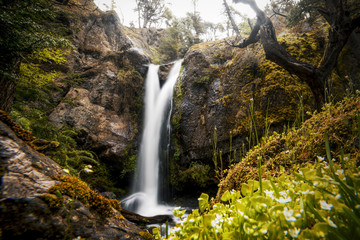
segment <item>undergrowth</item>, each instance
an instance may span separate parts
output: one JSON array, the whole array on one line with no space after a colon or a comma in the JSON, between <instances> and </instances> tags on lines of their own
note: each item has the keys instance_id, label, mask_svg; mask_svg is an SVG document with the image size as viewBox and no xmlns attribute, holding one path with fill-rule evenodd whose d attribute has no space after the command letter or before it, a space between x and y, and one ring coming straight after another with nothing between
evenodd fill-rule
<instances>
[{"instance_id":1,"label":"undergrowth","mask_svg":"<svg viewBox=\"0 0 360 240\"><path fill-rule=\"evenodd\" d=\"M360 237L360 198L358 194L360 187L360 171L359 167L360 137L360 99L358 95L352 97L348 97L338 104L326 104L321 113L316 113L299 128L290 130L286 133L272 135L251 150L243 160L230 170L228 176L221 182L217 198L209 200L209 195L204 193L199 198L199 209L194 209L190 215L185 216L185 211L178 207L174 211L175 216L179 217L180 221L165 237L161 235L159 229L153 231L155 239L309 239L356 239Z\"/></svg>"}]
</instances>

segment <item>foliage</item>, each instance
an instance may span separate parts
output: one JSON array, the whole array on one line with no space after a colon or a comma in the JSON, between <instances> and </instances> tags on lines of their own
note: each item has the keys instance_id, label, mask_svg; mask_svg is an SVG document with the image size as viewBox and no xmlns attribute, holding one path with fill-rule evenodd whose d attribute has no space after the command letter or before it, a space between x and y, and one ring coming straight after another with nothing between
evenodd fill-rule
<instances>
[{"instance_id":1,"label":"foliage","mask_svg":"<svg viewBox=\"0 0 360 240\"><path fill-rule=\"evenodd\" d=\"M158 50L164 62L173 61L177 59L182 58L188 50L193 45L201 42L200 36L204 31L202 26L203 24L199 16L189 13L185 18L179 19L174 17L170 14L168 15L167 24L168 26L165 30L164 34L160 40L160 44Z\"/></svg>"},{"instance_id":2,"label":"foliage","mask_svg":"<svg viewBox=\"0 0 360 240\"><path fill-rule=\"evenodd\" d=\"M12 1L6 0L2 0L0 10L0 24L3 29L0 34L0 44L1 56L0 60L4 64L2 68L1 74L7 74L13 66L6 65L11 63L10 59L17 58L32 53L36 50L55 47L69 47L69 42L63 38L59 37L56 33L50 31L51 27L56 30L55 26L50 26L46 24L55 18L57 12L48 0L18 0Z\"/></svg>"},{"instance_id":3,"label":"foliage","mask_svg":"<svg viewBox=\"0 0 360 240\"><path fill-rule=\"evenodd\" d=\"M324 5L324 0L303 0L299 1L289 0L276 0L272 2L272 7L277 13L281 13L287 15L287 21L289 26L295 26L304 22L305 21L311 25L316 22L316 20L320 17L320 13L319 8ZM354 15L358 14L360 9L357 1L353 0L349 0L351 1L347 1L345 7L347 8L346 11L350 14L354 14Z\"/></svg>"},{"instance_id":4,"label":"foliage","mask_svg":"<svg viewBox=\"0 0 360 240\"><path fill-rule=\"evenodd\" d=\"M20 67L19 82L18 84L27 87L35 87L40 88L44 87L47 83L52 82L57 78L63 74L59 71L51 70L53 71L44 70L41 66L41 64L55 64L60 65L66 62L65 56L69 51L61 49L53 48L46 48L37 50L27 57L26 60L21 63Z\"/></svg>"},{"instance_id":5,"label":"foliage","mask_svg":"<svg viewBox=\"0 0 360 240\"><path fill-rule=\"evenodd\" d=\"M291 175L287 175L282 169L281 175L275 180L267 180L263 182L264 191L262 195L259 190L259 182L252 180L242 186L241 191L226 191L221 198L222 203L217 203L210 207L207 194L202 194L199 199L199 209L193 210L192 214L185 218L171 231L169 239L282 239L345 239L358 238L360 234L359 222L360 218L359 206L360 200L356 193L360 190L360 171L356 168L343 169L339 164L331 164L320 157L316 164L310 164ZM166 239L158 235L155 239ZM346 163L351 164L344 159Z\"/></svg>"},{"instance_id":6,"label":"foliage","mask_svg":"<svg viewBox=\"0 0 360 240\"><path fill-rule=\"evenodd\" d=\"M289 170L293 164L302 164L316 160L318 156L325 156L325 147L324 132L328 132L332 155L337 158L340 158L342 151L352 154L352 157L356 159L360 156L357 116L360 108L359 104L360 98L357 96L347 97L343 101L336 104L327 104L320 113L314 113L311 118L305 121L300 129L293 128L282 134L275 133L269 137L266 142L262 142L260 147L257 146L250 150L244 158L239 163L229 170L227 177L219 184L218 199L227 190L235 189L240 190L241 184L251 179L258 179L257 171L258 159L260 153L263 167L267 172L262 174L263 179L269 176L277 176L280 168L282 166Z\"/></svg>"},{"instance_id":7,"label":"foliage","mask_svg":"<svg viewBox=\"0 0 360 240\"><path fill-rule=\"evenodd\" d=\"M176 179L178 183L189 183L189 182L201 188L205 188L208 182L210 177L209 174L210 170L210 166L199 163L192 163L189 168L184 171L180 172L180 179Z\"/></svg>"},{"instance_id":8,"label":"foliage","mask_svg":"<svg viewBox=\"0 0 360 240\"><path fill-rule=\"evenodd\" d=\"M249 151L246 157L231 170L228 177L220 183L220 189L216 200L209 201L209 196L203 192L199 199L199 209L195 209L189 216L184 217L185 212L176 207L174 215L182 219L171 231L169 237L160 236L159 231L154 231L155 239L290 239L294 238L303 239L345 239L358 238L360 234L360 199L358 195L360 188L360 172L358 167L360 152L360 120L359 109L360 97L358 91L355 96L350 96L336 104L326 104L321 113L315 113L298 129L294 128L283 134L275 134L260 142L262 144ZM261 156L262 166L257 165ZM236 183L231 183L230 179L234 179ZM256 179L262 178L261 182Z\"/></svg>"},{"instance_id":9,"label":"foliage","mask_svg":"<svg viewBox=\"0 0 360 240\"><path fill-rule=\"evenodd\" d=\"M149 27L154 24L158 24L159 22L163 17L164 11L165 11L165 7L164 0L136 0L136 9L134 9L138 12L139 24L139 28L141 27L146 28ZM141 26L140 22L141 18L143 22L142 26Z\"/></svg>"}]
</instances>

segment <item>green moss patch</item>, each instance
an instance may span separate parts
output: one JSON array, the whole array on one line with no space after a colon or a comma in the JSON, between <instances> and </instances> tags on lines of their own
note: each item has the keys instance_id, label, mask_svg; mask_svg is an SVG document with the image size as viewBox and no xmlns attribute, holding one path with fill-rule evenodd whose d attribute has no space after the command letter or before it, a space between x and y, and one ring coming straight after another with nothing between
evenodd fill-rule
<instances>
[{"instance_id":1,"label":"green moss patch","mask_svg":"<svg viewBox=\"0 0 360 240\"><path fill-rule=\"evenodd\" d=\"M104 217L110 217L115 216L114 209L120 213L121 209L120 202L114 199L109 199L103 196L99 193L91 189L86 183L75 177L60 175L54 178L56 180L60 182L49 189L49 194L42 195L42 199L48 203L51 208L60 208L63 204L63 195L68 196L73 199L76 199L85 204L88 204L90 208L98 213Z\"/></svg>"}]
</instances>

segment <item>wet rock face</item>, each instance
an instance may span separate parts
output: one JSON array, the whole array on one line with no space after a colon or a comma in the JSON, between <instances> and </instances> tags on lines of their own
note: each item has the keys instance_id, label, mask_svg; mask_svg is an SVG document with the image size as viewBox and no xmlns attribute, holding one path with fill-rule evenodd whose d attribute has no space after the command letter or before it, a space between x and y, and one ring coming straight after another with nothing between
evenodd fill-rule
<instances>
[{"instance_id":1,"label":"wet rock face","mask_svg":"<svg viewBox=\"0 0 360 240\"><path fill-rule=\"evenodd\" d=\"M138 234L142 231L134 225L123 219L114 217L102 218L96 213L90 210L87 206L76 200L70 202L70 198L65 197L65 205L59 209L55 210L50 208L44 201L39 198L43 194L47 193L49 188L55 185L56 181L51 178L62 173L61 167L52 160L47 157L41 155L16 137L14 133L5 124L0 121L0 189L1 193L0 208L0 227L1 239L72 239L79 236L88 239L144 239Z\"/></svg>"},{"instance_id":2,"label":"wet rock face","mask_svg":"<svg viewBox=\"0 0 360 240\"><path fill-rule=\"evenodd\" d=\"M220 78L207 79L207 71L214 62L214 52L217 47L213 45L213 48L202 48L190 50L186 55L184 61L184 68L183 77L181 80L181 84L183 91L183 100L175 108L181 112L181 119L179 132L181 137L181 147L183 151L182 160L187 163L199 160L211 159L212 155L212 149L213 133L214 127L223 128L221 121L222 115L222 106L215 101L221 97L220 91Z\"/></svg>"}]
</instances>

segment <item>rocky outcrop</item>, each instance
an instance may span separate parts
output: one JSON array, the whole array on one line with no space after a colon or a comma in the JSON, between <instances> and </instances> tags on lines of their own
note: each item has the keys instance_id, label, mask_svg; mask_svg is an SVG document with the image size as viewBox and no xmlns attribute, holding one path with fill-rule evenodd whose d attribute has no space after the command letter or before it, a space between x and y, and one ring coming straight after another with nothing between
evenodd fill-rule
<instances>
[{"instance_id":1,"label":"rocky outcrop","mask_svg":"<svg viewBox=\"0 0 360 240\"><path fill-rule=\"evenodd\" d=\"M140 234L143 231L124 219L118 214L113 217L102 217L96 212L90 210L88 206L75 199L64 196L65 202L64 206L58 209L51 208L41 197L52 187L57 183L52 177L63 173L61 167L49 158L42 155L35 151L18 138L10 128L0 121L0 164L1 174L0 189L1 193L0 210L0 239L72 239L80 236L87 239L143 239Z\"/></svg>"},{"instance_id":2,"label":"rocky outcrop","mask_svg":"<svg viewBox=\"0 0 360 240\"><path fill-rule=\"evenodd\" d=\"M198 44L192 47L187 53L184 60L183 76L180 80L175 95L175 108L172 120L175 130L174 152L172 178L176 188L182 191L189 189L194 190L194 186L205 186L216 186L220 178L224 176L222 170L231 164L239 162L249 148L256 144L256 130L259 142L262 136L268 136L273 131L282 131L285 125L295 122L300 111L306 116L307 111L312 112L314 108L311 92L307 86L274 64L264 59L263 51L257 52L251 49L234 49L225 40L215 42ZM213 158L214 152L215 129L216 127L217 150L217 161L215 164ZM252 120L252 113L256 124Z\"/></svg>"},{"instance_id":3,"label":"rocky outcrop","mask_svg":"<svg viewBox=\"0 0 360 240\"><path fill-rule=\"evenodd\" d=\"M101 161L106 163L109 167L110 174L117 174L123 170L125 163L131 156L136 154L137 141L142 119L143 91L144 81L150 58L127 37L117 15L114 11L103 12L96 8L92 1L81 1L86 5L77 5L61 6L66 13L58 20L68 25L69 35L75 48L69 55L66 65L67 72L73 72L81 82L75 85L65 86L60 80L57 85L65 89L65 94L57 98L62 100L51 113L48 119L59 129L66 127L79 130L81 134L79 141L80 147L94 152L98 155ZM132 166L135 164L127 164ZM131 172L131 169L126 171Z\"/></svg>"}]
</instances>

